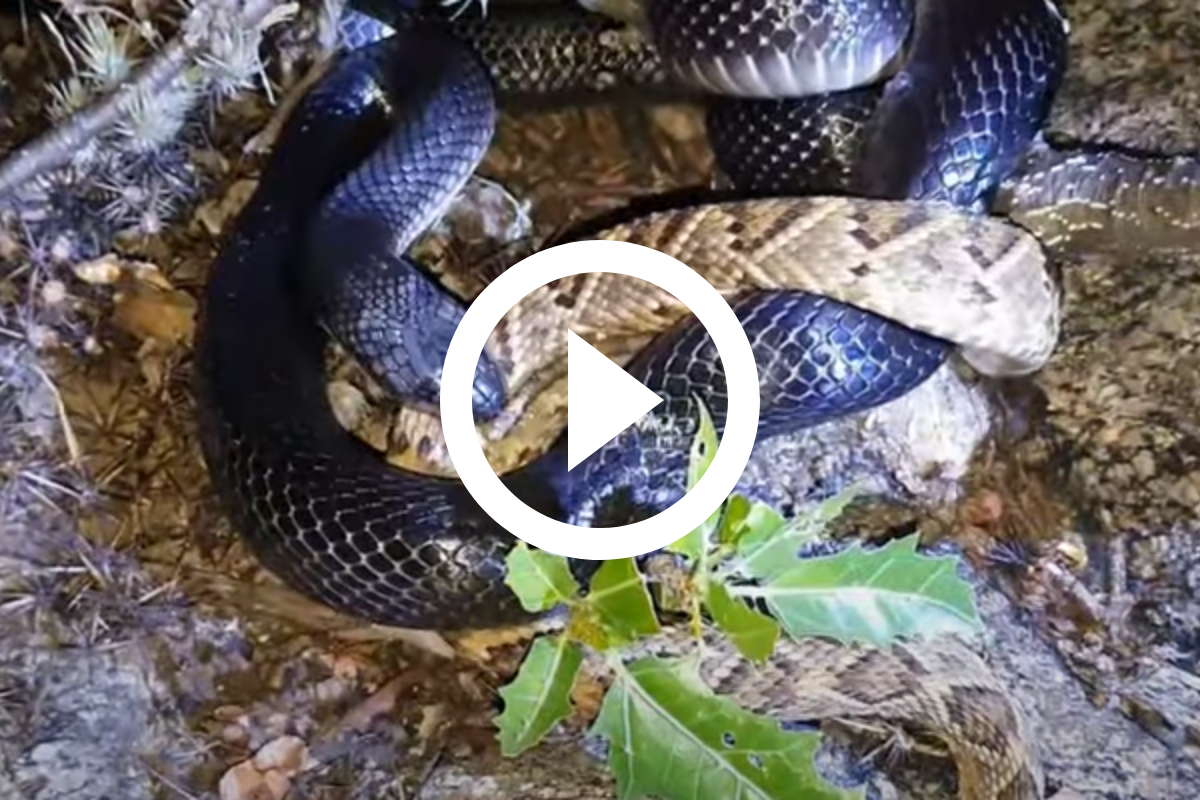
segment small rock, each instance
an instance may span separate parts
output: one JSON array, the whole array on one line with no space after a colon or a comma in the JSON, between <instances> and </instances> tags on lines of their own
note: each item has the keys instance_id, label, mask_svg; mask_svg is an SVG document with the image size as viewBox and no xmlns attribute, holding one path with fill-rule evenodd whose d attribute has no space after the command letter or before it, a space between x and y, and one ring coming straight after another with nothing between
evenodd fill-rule
<instances>
[{"instance_id":1,"label":"small rock","mask_svg":"<svg viewBox=\"0 0 1200 800\"><path fill-rule=\"evenodd\" d=\"M65 285L62 281L56 280L50 280L42 286L41 293L42 299L45 304L49 306L55 306L60 304L66 300L67 296L67 290Z\"/></svg>"},{"instance_id":2,"label":"small rock","mask_svg":"<svg viewBox=\"0 0 1200 800\"><path fill-rule=\"evenodd\" d=\"M287 796L291 781L287 776L276 770L271 770L263 773L263 780L268 789L271 793L272 797L282 800Z\"/></svg>"},{"instance_id":3,"label":"small rock","mask_svg":"<svg viewBox=\"0 0 1200 800\"><path fill-rule=\"evenodd\" d=\"M75 256L77 251L76 244L69 235L64 234L55 238L52 242L49 249L49 256L52 262L56 264L67 264L75 260Z\"/></svg>"},{"instance_id":4,"label":"small rock","mask_svg":"<svg viewBox=\"0 0 1200 800\"><path fill-rule=\"evenodd\" d=\"M245 711L241 706L235 705L222 705L213 710L212 714L215 719L228 722L238 721L245 715Z\"/></svg>"},{"instance_id":5,"label":"small rock","mask_svg":"<svg viewBox=\"0 0 1200 800\"><path fill-rule=\"evenodd\" d=\"M364 667L364 663L361 658L346 654L341 654L334 657L331 664L332 673L334 677L342 680L351 681L358 679Z\"/></svg>"},{"instance_id":6,"label":"small rock","mask_svg":"<svg viewBox=\"0 0 1200 800\"><path fill-rule=\"evenodd\" d=\"M277 738L285 738L290 725L290 718L285 714L276 712L271 714L266 720L264 726L269 736Z\"/></svg>"},{"instance_id":7,"label":"small rock","mask_svg":"<svg viewBox=\"0 0 1200 800\"><path fill-rule=\"evenodd\" d=\"M349 693L349 687L341 678L333 677L320 682L314 687L313 696L318 703L326 704L338 701L346 697Z\"/></svg>"},{"instance_id":8,"label":"small rock","mask_svg":"<svg viewBox=\"0 0 1200 800\"><path fill-rule=\"evenodd\" d=\"M1168 496L1180 504L1189 507L1200 505L1200 487L1193 481L1193 477L1189 475L1180 477L1167 491Z\"/></svg>"},{"instance_id":9,"label":"small rock","mask_svg":"<svg viewBox=\"0 0 1200 800\"><path fill-rule=\"evenodd\" d=\"M1148 326L1151 330L1159 332L1175 337L1183 336L1188 331L1188 316L1182 308L1166 308L1150 317L1148 321Z\"/></svg>"},{"instance_id":10,"label":"small rock","mask_svg":"<svg viewBox=\"0 0 1200 800\"><path fill-rule=\"evenodd\" d=\"M248 731L241 725L232 723L224 726L221 736L224 741L230 744L236 745L243 744L248 740Z\"/></svg>"},{"instance_id":11,"label":"small rock","mask_svg":"<svg viewBox=\"0 0 1200 800\"><path fill-rule=\"evenodd\" d=\"M277 770L290 777L309 767L311 762L305 742L296 736L282 736L267 743L254 755L252 762L257 769L262 771Z\"/></svg>"},{"instance_id":12,"label":"small rock","mask_svg":"<svg viewBox=\"0 0 1200 800\"><path fill-rule=\"evenodd\" d=\"M115 254L109 253L96 259L78 264L73 270L77 278L91 285L110 285L116 283L122 274L121 262Z\"/></svg>"},{"instance_id":13,"label":"small rock","mask_svg":"<svg viewBox=\"0 0 1200 800\"><path fill-rule=\"evenodd\" d=\"M250 760L244 761L229 769L222 777L218 787L221 800L284 800L290 787L291 779L297 774L315 765L304 741L294 736L283 736L265 744Z\"/></svg>"},{"instance_id":14,"label":"small rock","mask_svg":"<svg viewBox=\"0 0 1200 800\"><path fill-rule=\"evenodd\" d=\"M22 245L19 239L9 231L4 230L0 230L0 259L11 261L17 259L23 251Z\"/></svg>"},{"instance_id":15,"label":"small rock","mask_svg":"<svg viewBox=\"0 0 1200 800\"><path fill-rule=\"evenodd\" d=\"M1148 450L1140 450L1134 457L1132 463L1135 470L1139 478L1146 480L1153 477L1156 471L1156 468L1153 456Z\"/></svg>"},{"instance_id":16,"label":"small rock","mask_svg":"<svg viewBox=\"0 0 1200 800\"><path fill-rule=\"evenodd\" d=\"M230 768L222 777L218 786L220 800L283 800L288 787L284 785L280 793L278 779L268 783L267 776L257 770L249 760Z\"/></svg>"},{"instance_id":17,"label":"small rock","mask_svg":"<svg viewBox=\"0 0 1200 800\"><path fill-rule=\"evenodd\" d=\"M1085 800L1084 796L1073 789L1064 787L1051 797L1050 800Z\"/></svg>"},{"instance_id":18,"label":"small rock","mask_svg":"<svg viewBox=\"0 0 1200 800\"><path fill-rule=\"evenodd\" d=\"M443 704L422 705L421 712L421 719L418 726L418 739L422 741L431 741L447 717L447 707Z\"/></svg>"},{"instance_id":19,"label":"small rock","mask_svg":"<svg viewBox=\"0 0 1200 800\"><path fill-rule=\"evenodd\" d=\"M54 348L58 346L60 342L60 338L54 330L46 326L35 324L29 327L26 333L27 339L32 346L39 350L45 350Z\"/></svg>"}]
</instances>

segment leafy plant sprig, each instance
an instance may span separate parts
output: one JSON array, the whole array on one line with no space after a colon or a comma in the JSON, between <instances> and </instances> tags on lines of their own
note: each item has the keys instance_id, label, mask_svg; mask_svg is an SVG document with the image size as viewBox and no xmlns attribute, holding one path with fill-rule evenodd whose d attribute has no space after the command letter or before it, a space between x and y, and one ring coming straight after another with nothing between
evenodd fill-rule
<instances>
[{"instance_id":1,"label":"leafy plant sprig","mask_svg":"<svg viewBox=\"0 0 1200 800\"><path fill-rule=\"evenodd\" d=\"M799 796L842 800L863 794L828 784L817 772L812 760L820 741L820 733L784 730L777 719L743 710L730 699L714 694L700 679L698 654L672 658L630 655L630 646L663 630L647 581L633 558L602 562L584 594L564 558L518 544L509 556L507 583L528 611L540 612L565 604L569 613L564 630L535 639L514 680L499 691L505 707L496 720L502 752L513 757L532 747L572 713L571 692L582 671L587 647L602 654L613 676L590 732L608 742L608 760L623 800L653 796L674 800L725 800L732 797L770 799ZM761 663L772 656L781 634L797 639L813 636L884 646L900 638L977 632L981 624L970 587L957 576L955 557L918 554L916 534L870 550L854 544L831 555L803 558L799 553L816 542L860 493L850 489L790 521L769 506L734 493L708 520L666 548L688 563L684 602L697 638L711 622L750 663ZM696 485L714 459L719 441L710 415L703 407L689 462L687 489Z\"/></svg>"}]
</instances>

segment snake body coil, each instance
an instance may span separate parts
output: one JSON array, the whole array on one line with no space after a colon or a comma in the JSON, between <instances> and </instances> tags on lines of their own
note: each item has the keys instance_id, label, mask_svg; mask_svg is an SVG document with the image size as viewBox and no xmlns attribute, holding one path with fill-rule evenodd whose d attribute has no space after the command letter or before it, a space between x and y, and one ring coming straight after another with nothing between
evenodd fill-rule
<instances>
[{"instance_id":1,"label":"snake body coil","mask_svg":"<svg viewBox=\"0 0 1200 800\"><path fill-rule=\"evenodd\" d=\"M400 18L393 35L344 53L295 110L213 267L195 347L198 402L205 459L234 522L264 564L301 591L335 608L386 624L420 628L479 628L528 618L502 580L512 537L484 514L459 482L395 469L338 425L326 397L323 352L330 330L407 402L430 407L436 400L442 359L463 307L401 254L446 205L474 169L493 134L496 83L476 54L442 24ZM971 364L994 375L1035 371L1048 358L1058 333L1058 297L1035 239L1010 225L943 206L836 197L728 200L668 208L608 226L592 236L637 242L673 254L727 294L750 338L763 382L761 436L784 432L885 403L925 380L957 346ZM951 0L920 3L906 57L899 52L909 20L888 0L880 24L859 28L871 0L761 1L762 16L741 23L720 8L752 4L674 1L649 5L656 43L680 74L698 77L705 88L742 94L741 103L829 103L831 124L859 79L890 76L845 163L811 162L863 193L882 198L938 197L972 210L990 197L1041 124L1062 70L1066 27L1045 0L1006 0L970 16ZM484 419L555 364L565 369L565 328L643 347L628 370L667 399L649 427L625 432L567 474L562 440L541 458L501 478L518 497L551 517L605 526L652 515L682 495L684 460L695 422L694 392L723 421L724 379L712 342L672 297L612 275L579 276L533 292L504 318L476 375L475 410ZM1030 798L1033 768L1011 753L977 782L993 797ZM699 53L697 42L735 42L750 35L751 55ZM850 93L781 101L746 98L824 87ZM813 84L785 60L788 52L830 81ZM721 156L728 166L754 153L734 143ZM645 83L661 86L661 74L646 60ZM797 45L805 33L817 36L815 53ZM846 19L852 27L833 31L822 20ZM817 136L814 153L835 152ZM851 15L821 16L837 5Z\"/></svg>"},{"instance_id":2,"label":"snake body coil","mask_svg":"<svg viewBox=\"0 0 1200 800\"><path fill-rule=\"evenodd\" d=\"M501 580L510 536L487 518L459 483L387 468L376 454L340 429L325 401L320 333L311 320L320 318L408 402L429 404L461 307L412 264L397 257L440 212L477 163L491 136L495 111L491 81L478 57L436 23L403 23L396 35L345 54L295 112L212 272L197 348L201 411L208 463L239 527L267 566L323 602L376 620L413 627L474 627L525 616ZM973 287L974 274L943 279L950 296L912 276L900 279L913 293L882 292L898 302L870 300L862 288L883 274L877 262L890 260L898 275L922 257L917 231L939 217L934 212L841 208L836 201L760 202L756 205L701 207L659 216L598 236L656 242L724 288L771 290L734 300L766 377L762 434L773 434L877 405L906 392L934 371L954 344L966 345L976 366L993 373L1027 372L1045 360L1057 332L1056 295L1046 278L1032 280L1033 301L1001 283L1003 255L976 244L977 268L991 268L991 287ZM710 342L664 301L659 318L683 326L649 346L630 371L670 400L658 413L661 434L627 433L605 446L567 477L561 447L504 478L516 494L553 517L611 524L651 515L682 493L680 466L693 425L692 391L723 419L723 378ZM976 151L984 161L1008 155L1017 142L1005 126L1024 131L1045 105L1052 82L1027 73L1034 61L997 62L990 32L962 57L995 62L996 91L1014 81L1032 107L966 117L971 147L956 148L957 127L927 124L917 135L937 176ZM799 255L821 251L817 221L826 208L831 229L857 243L840 298L832 276L814 279ZM503 404L506 389L498 369L485 357L476 379L476 412L485 418ZM758 259L732 277L702 263L718 247ZM962 110L966 89L983 93L989 86L949 82L949 99L922 114ZM1040 0L1008 0L1021 13L999 20L1017 42L1029 7L1045 7ZM995 173L978 164L967 185L975 195L985 191ZM938 46L928 68L969 73ZM999 125L996 145L979 146L978 119ZM494 338L512 342L527 324L518 313ZM761 263L781 240L792 243L769 271ZM611 287L578 305L612 310L599 300L621 294ZM938 297L931 319L915 319L923 297ZM527 354L508 357L511 382L523 359ZM952 253L924 254L946 264ZM1018 326L1003 316L1020 310Z\"/></svg>"}]
</instances>

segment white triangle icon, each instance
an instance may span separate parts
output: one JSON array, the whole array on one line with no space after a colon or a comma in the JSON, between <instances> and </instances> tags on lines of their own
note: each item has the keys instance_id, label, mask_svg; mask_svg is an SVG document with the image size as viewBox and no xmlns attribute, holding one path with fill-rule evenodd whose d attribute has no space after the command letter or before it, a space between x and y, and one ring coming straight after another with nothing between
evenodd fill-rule
<instances>
[{"instance_id":1,"label":"white triangle icon","mask_svg":"<svg viewBox=\"0 0 1200 800\"><path fill-rule=\"evenodd\" d=\"M662 403L663 399L572 331L568 330L568 471Z\"/></svg>"}]
</instances>

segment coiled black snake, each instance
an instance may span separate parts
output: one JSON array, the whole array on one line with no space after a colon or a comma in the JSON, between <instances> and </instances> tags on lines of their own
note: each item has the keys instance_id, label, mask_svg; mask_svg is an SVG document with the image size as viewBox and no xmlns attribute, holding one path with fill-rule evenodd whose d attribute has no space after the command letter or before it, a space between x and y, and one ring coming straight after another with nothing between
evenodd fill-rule
<instances>
[{"instance_id":1,"label":"coiled black snake","mask_svg":"<svg viewBox=\"0 0 1200 800\"><path fill-rule=\"evenodd\" d=\"M920 384L959 346L977 369L999 375L1034 371L1048 358L1058 332L1058 296L1034 237L993 219L964 212L984 210L1042 126L1065 65L1066 24L1048 0L1012 0L984 5L924 0L913 15L899 0L699 0L649 3L647 15L659 55L712 91L763 96L796 91L848 92L787 100L715 100L711 116L718 159L736 185L762 191L761 176L786 177L779 163L769 169L724 120L755 120L758 130L789 131L781 121L803 117L812 136L792 131L789 166L822 190L843 187L877 201L830 197L727 200L645 212L591 235L635 241L671 252L728 293L754 347L763 381L763 437L879 405ZM407 401L427 406L435 401L442 357L462 308L400 253L438 216L481 158L493 133L495 85L506 88L447 26L400 15L393 37L344 53L297 107L213 268L197 339L198 402L206 462L236 525L264 564L303 592L338 609L379 622L410 627L477 628L526 618L503 581L504 557L515 540L484 515L459 482L394 469L337 423L326 396L323 351L330 330ZM693 392L722 420L723 381L711 343L672 298L606 279L570 281L536 292L509 314L476 378L475 408L481 419L493 414L557 352L542 332L572 328L646 343L648 324L667 329L628 368L669 400L655 412L666 422L694 419ZM665 424L624 433L567 476L561 446L503 478L515 494L552 517L610 525L653 514L680 496L690 424ZM1021 759L1004 757L1007 775L989 796L1029 797L1030 771ZM861 125L861 146L846 148L842 123ZM818 83L805 83L788 50L816 71ZM886 202L917 198L948 202L943 206Z\"/></svg>"},{"instance_id":2,"label":"coiled black snake","mask_svg":"<svg viewBox=\"0 0 1200 800\"><path fill-rule=\"evenodd\" d=\"M332 606L384 622L414 627L478 627L524 616L501 578L512 537L485 517L458 482L387 468L374 452L343 431L331 414L324 388L320 319L407 400L427 404L435 399L441 359L462 309L410 262L395 257L440 214L489 144L495 111L490 76L468 48L436 23L405 20L393 37L346 53L295 110L213 270L197 342L197 370L206 459L239 528L265 564L293 584ZM1057 297L1027 236L991 220L863 201L806 199L688 207L646 215L602 235L644 241L678 256L720 288L807 289L751 293L733 302L755 349L764 389L761 437L887 402L925 379L957 345L966 345L977 367L994 372L1035 370L1050 352L1057 330ZM919 16L909 66L890 81L878 118L880 130L868 137L865 176L877 197L933 196L972 206L986 197L1040 126L1062 68L1065 26L1044 0L1009 0L988 14L934 2ZM607 525L654 513L680 495L688 424L660 425L661 436L631 430L566 475L561 448L504 477L514 493L550 515ZM703 330L683 321L628 368L670 400L656 414L693 420L692 392L705 401L721 428L723 375L692 365L718 360ZM566 286L537 314L537 292L495 337L507 370L483 359L476 381L476 416L493 415L533 360L528 348L554 349L525 328L560 323ZM647 302L663 327L682 320L682 310L667 298L599 286L576 308L572 328L619 335L621 303L632 309L628 330L644 337ZM767 2L781 33L811 17L818 37L829 3L790 4L791 18ZM699 29L679 26L680 38L660 34L660 50L707 32L719 43L724 24L719 14ZM904 34L900 8L883 1L880 12L891 22L871 35ZM660 32L681 25L686 4L674 3L658 24ZM945 47L947 28L970 32L972 46ZM825 251L820 276L792 255ZM862 288L910 273L873 301ZM927 152L921 159L900 159L890 142ZM980 64L990 64L989 84L966 85ZM717 247L742 260L704 266ZM923 320L908 311L935 298L936 312ZM956 226L975 240L964 247L952 243ZM880 64L863 62L850 50L842 53L874 74ZM946 76L936 85L915 77L922 71ZM721 6L700 1L698 20ZM719 53L711 74L730 72Z\"/></svg>"}]
</instances>

